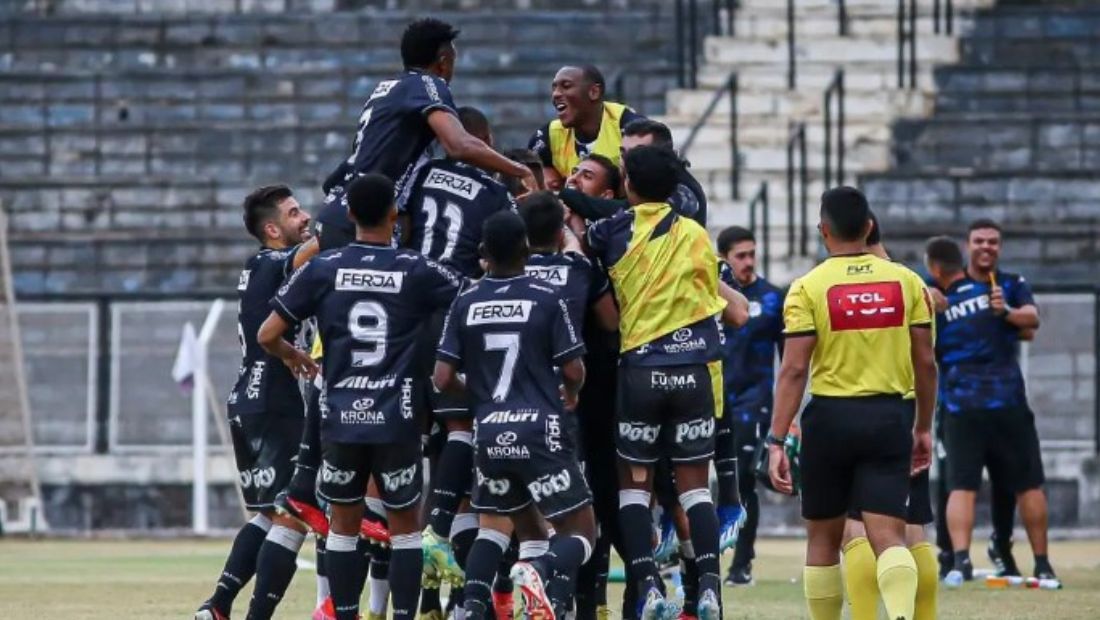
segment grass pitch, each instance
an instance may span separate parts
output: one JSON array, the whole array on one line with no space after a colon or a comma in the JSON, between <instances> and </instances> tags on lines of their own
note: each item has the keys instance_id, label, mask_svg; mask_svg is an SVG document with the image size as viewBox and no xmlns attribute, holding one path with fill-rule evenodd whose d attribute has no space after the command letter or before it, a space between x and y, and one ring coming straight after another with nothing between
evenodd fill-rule
<instances>
[{"instance_id":1,"label":"grass pitch","mask_svg":"<svg viewBox=\"0 0 1100 620\"><path fill-rule=\"evenodd\" d=\"M129 541L125 540L63 540L29 541L0 539L0 618L11 620L54 618L81 620L189 618L195 606L208 596L230 545L228 540ZM940 619L1007 619L1030 618L1069 620L1100 618L1100 541L1054 543L1051 555L1067 588L1061 591L989 591L981 584L970 584L958 591L941 590ZM765 540L760 543L755 567L757 586L725 590L726 618L752 620L805 618L800 581L803 542L794 540ZM306 620L314 607L314 582L312 570L301 567L276 617ZM1017 544L1018 556L1023 569L1031 570L1026 544ZM235 608L235 617L243 617L250 588L245 588ZM612 585L611 601L620 601L621 585ZM306 545L301 558L313 559L312 546ZM977 543L973 550L976 560L985 555Z\"/></svg>"}]
</instances>

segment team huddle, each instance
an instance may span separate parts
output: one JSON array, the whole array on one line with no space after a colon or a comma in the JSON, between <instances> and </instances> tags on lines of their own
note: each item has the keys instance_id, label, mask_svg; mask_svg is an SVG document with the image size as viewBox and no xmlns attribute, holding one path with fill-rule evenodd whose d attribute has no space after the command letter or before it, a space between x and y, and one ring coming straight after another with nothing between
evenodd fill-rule
<instances>
[{"instance_id":1,"label":"team huddle","mask_svg":"<svg viewBox=\"0 0 1100 620\"><path fill-rule=\"evenodd\" d=\"M410 23L400 42L405 73L378 84L363 109L350 154L323 182L326 199L314 222L285 185L260 187L244 199L244 225L262 247L246 264L238 283L242 365L227 406L245 505L256 514L238 533L213 595L195 613L196 620L228 619L237 593L255 576L248 618L271 618L295 573L297 555L310 531L317 541L318 619L354 620L368 590L368 618L444 618L439 588L450 585L447 610L457 618L609 618L608 577L613 547L626 566L623 618L717 620L723 615L721 552L735 549L726 584L750 584L759 506L756 483L801 497L809 535L805 588L812 618L840 618L846 586L854 618L877 618L879 595L891 619L935 617L936 562L922 527L932 520L928 474L938 361L958 371L940 391L975 400L967 387L987 351L961 351L952 359L933 349L933 324L947 338L953 322L971 312L949 300L962 293L961 259L930 243L930 270L947 296L933 294L916 274L883 258L878 228L863 196L849 187L832 190L822 197L822 233L831 258L784 292L756 275L754 235L739 226L722 231L715 250L706 232L707 197L674 150L668 127L603 98L604 80L594 67L563 67L554 78L551 98L558 117L533 133L528 149L498 153L485 114L452 101L456 29L435 19ZM1037 442L1026 467L1015 464L1019 454L1031 455L1030 411L1013 409L1017 423L1003 432L1012 447L976 443L969 428L985 418L949 410L946 445L970 456L951 461L952 543L968 549L975 492L985 465L1018 497L1030 538L1041 507L1043 546L1032 545L1045 562L1045 504ZM1039 324L1023 280L1011 285L979 282L1004 324L1002 342ZM971 577L968 557L962 550L949 556L949 583ZM790 434L809 376L811 400L801 418L801 454ZM680 565L682 594L667 589L660 569ZM997 557L1010 558L1011 517ZM998 384L1015 378L1006 366ZM931 553L931 594L925 579Z\"/></svg>"}]
</instances>

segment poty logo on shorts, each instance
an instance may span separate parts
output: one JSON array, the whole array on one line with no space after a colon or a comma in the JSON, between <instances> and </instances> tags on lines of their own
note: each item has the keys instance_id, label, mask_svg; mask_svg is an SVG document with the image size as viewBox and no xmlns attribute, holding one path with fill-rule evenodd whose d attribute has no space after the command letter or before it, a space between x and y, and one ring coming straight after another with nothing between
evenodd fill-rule
<instances>
[{"instance_id":1,"label":"poty logo on shorts","mask_svg":"<svg viewBox=\"0 0 1100 620\"><path fill-rule=\"evenodd\" d=\"M475 469L478 487L485 487L491 495L498 496L504 496L510 491L510 482L506 479L494 479L484 476L480 469Z\"/></svg>"},{"instance_id":2,"label":"poty logo on shorts","mask_svg":"<svg viewBox=\"0 0 1100 620\"><path fill-rule=\"evenodd\" d=\"M473 325L507 323L525 323L529 319L534 302L527 300L503 300L497 301L479 302L472 304L468 310L467 319L467 325Z\"/></svg>"},{"instance_id":3,"label":"poty logo on shorts","mask_svg":"<svg viewBox=\"0 0 1100 620\"><path fill-rule=\"evenodd\" d=\"M664 391L696 388L697 384L695 376L691 373L683 374L670 374L659 371L651 371L651 388Z\"/></svg>"},{"instance_id":4,"label":"poty logo on shorts","mask_svg":"<svg viewBox=\"0 0 1100 620\"><path fill-rule=\"evenodd\" d=\"M712 437L715 429L715 419L713 417L703 420L699 420L676 424L675 442L679 443Z\"/></svg>"},{"instance_id":5,"label":"poty logo on shorts","mask_svg":"<svg viewBox=\"0 0 1100 620\"><path fill-rule=\"evenodd\" d=\"M268 467L266 468L253 468L249 470L243 470L239 471L240 483L243 488L247 488L254 487L258 489L269 488L275 483L275 471L274 467Z\"/></svg>"},{"instance_id":6,"label":"poty logo on shorts","mask_svg":"<svg viewBox=\"0 0 1100 620\"><path fill-rule=\"evenodd\" d=\"M385 490L389 492L394 492L403 487L410 485L414 480L418 467L414 465L409 467L389 472L385 472L381 474Z\"/></svg>"},{"instance_id":7,"label":"poty logo on shorts","mask_svg":"<svg viewBox=\"0 0 1100 620\"><path fill-rule=\"evenodd\" d=\"M564 469L556 473L543 475L527 485L528 490L533 499L536 503L556 494L562 492L569 490L571 487L571 477L569 471Z\"/></svg>"},{"instance_id":8,"label":"poty logo on shorts","mask_svg":"<svg viewBox=\"0 0 1100 620\"><path fill-rule=\"evenodd\" d=\"M348 484L356 476L354 471L341 470L335 467L327 461L323 461L322 465L321 478L322 482L342 486Z\"/></svg>"},{"instance_id":9,"label":"poty logo on shorts","mask_svg":"<svg viewBox=\"0 0 1100 620\"><path fill-rule=\"evenodd\" d=\"M528 265L525 269L527 275L556 286L564 286L568 283L569 268L565 266L534 266Z\"/></svg>"},{"instance_id":10,"label":"poty logo on shorts","mask_svg":"<svg viewBox=\"0 0 1100 620\"><path fill-rule=\"evenodd\" d=\"M484 186L480 183L466 176L455 174L444 170L434 169L423 183L423 187L442 190L464 198L468 200L473 200Z\"/></svg>"},{"instance_id":11,"label":"poty logo on shorts","mask_svg":"<svg viewBox=\"0 0 1100 620\"><path fill-rule=\"evenodd\" d=\"M672 338L675 342L680 343L685 342L691 338L693 334L692 330L689 328L680 328L673 333Z\"/></svg>"},{"instance_id":12,"label":"poty logo on shorts","mask_svg":"<svg viewBox=\"0 0 1100 620\"><path fill-rule=\"evenodd\" d=\"M552 452L558 452L564 449L561 442L561 431L560 416L557 414L548 414L546 419L545 430L545 440L548 451Z\"/></svg>"},{"instance_id":13,"label":"poty logo on shorts","mask_svg":"<svg viewBox=\"0 0 1100 620\"><path fill-rule=\"evenodd\" d=\"M659 436L660 426L633 422L618 422L618 428L620 437L629 441L636 442L640 441L650 445L655 444Z\"/></svg>"},{"instance_id":14,"label":"poty logo on shorts","mask_svg":"<svg viewBox=\"0 0 1100 620\"><path fill-rule=\"evenodd\" d=\"M355 269L339 268L335 277L335 291L368 291L384 293L399 293L402 289L404 273L400 272L382 271L366 269Z\"/></svg>"}]
</instances>

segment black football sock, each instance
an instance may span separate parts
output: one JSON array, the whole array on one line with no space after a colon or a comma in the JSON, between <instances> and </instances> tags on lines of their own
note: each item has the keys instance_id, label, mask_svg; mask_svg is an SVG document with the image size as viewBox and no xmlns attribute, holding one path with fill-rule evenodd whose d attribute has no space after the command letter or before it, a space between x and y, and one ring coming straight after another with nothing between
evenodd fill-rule
<instances>
[{"instance_id":1,"label":"black football sock","mask_svg":"<svg viewBox=\"0 0 1100 620\"><path fill-rule=\"evenodd\" d=\"M606 605L606 597L607 581L610 559L610 541L606 536L602 535L597 537L592 556L577 572L575 599L577 620L595 620L598 608L602 605Z\"/></svg>"},{"instance_id":2,"label":"black football sock","mask_svg":"<svg viewBox=\"0 0 1100 620\"><path fill-rule=\"evenodd\" d=\"M298 553L304 541L305 534L281 525L274 525L270 530L258 553L256 580L248 614L248 620L267 620L271 618L290 584L295 573Z\"/></svg>"},{"instance_id":3,"label":"black football sock","mask_svg":"<svg viewBox=\"0 0 1100 620\"><path fill-rule=\"evenodd\" d=\"M557 617L564 618L572 600L575 589L577 570L592 556L592 546L584 537L577 535L567 536L558 534L552 541L546 557L551 576L547 589L547 594Z\"/></svg>"},{"instance_id":4,"label":"black football sock","mask_svg":"<svg viewBox=\"0 0 1100 620\"><path fill-rule=\"evenodd\" d=\"M954 569L959 570L965 573L972 565L968 549L963 551L954 551Z\"/></svg>"},{"instance_id":5,"label":"black football sock","mask_svg":"<svg viewBox=\"0 0 1100 620\"><path fill-rule=\"evenodd\" d=\"M385 615L390 593L389 580L390 549L379 545L372 549L369 566L369 585L370 589L369 604L371 613Z\"/></svg>"},{"instance_id":6,"label":"black football sock","mask_svg":"<svg viewBox=\"0 0 1100 620\"><path fill-rule=\"evenodd\" d=\"M365 587L369 573L371 557L377 546L369 540L358 537L356 545L356 551L361 557L360 571L358 575L356 586L356 591L360 599Z\"/></svg>"},{"instance_id":7,"label":"black football sock","mask_svg":"<svg viewBox=\"0 0 1100 620\"><path fill-rule=\"evenodd\" d=\"M359 613L359 600L363 575L365 571L364 557L358 547L359 536L353 535L347 536L331 533L326 542L326 561L329 583L337 620L357 620Z\"/></svg>"},{"instance_id":8,"label":"black football sock","mask_svg":"<svg viewBox=\"0 0 1100 620\"><path fill-rule=\"evenodd\" d=\"M392 605L390 617L396 620L406 620L415 618L417 613L417 604L420 594L420 587L423 568L423 558L420 532L392 536L390 556L390 588Z\"/></svg>"},{"instance_id":9,"label":"black football sock","mask_svg":"<svg viewBox=\"0 0 1100 620\"><path fill-rule=\"evenodd\" d=\"M432 508L428 521L430 526L436 535L444 538L449 536L452 522L461 500L470 490L473 472L473 440L472 433L467 431L451 431L448 436L435 470L438 479L433 485L431 502Z\"/></svg>"},{"instance_id":10,"label":"black football sock","mask_svg":"<svg viewBox=\"0 0 1100 620\"><path fill-rule=\"evenodd\" d=\"M514 589L514 584L510 577L510 572L512 567L518 559L519 545L517 538L513 537L509 546L503 554L498 564L497 571L493 587L493 592L506 593L511 593Z\"/></svg>"},{"instance_id":11,"label":"black football sock","mask_svg":"<svg viewBox=\"0 0 1100 620\"><path fill-rule=\"evenodd\" d=\"M464 608L468 615L485 617L487 610L492 609L491 597L494 578L501 559L511 543L511 537L497 531L485 528L480 529L467 557L466 564L464 594Z\"/></svg>"},{"instance_id":12,"label":"black football sock","mask_svg":"<svg viewBox=\"0 0 1100 620\"><path fill-rule=\"evenodd\" d=\"M438 588L424 588L421 593L420 606L420 614L426 614L436 610L441 610L440 592Z\"/></svg>"},{"instance_id":13,"label":"black football sock","mask_svg":"<svg viewBox=\"0 0 1100 620\"><path fill-rule=\"evenodd\" d=\"M307 409L304 427L295 464L295 470L287 489L287 493L291 498L313 504L317 502L315 494L317 475L321 462L320 421L320 408L318 402L320 389L313 385L309 405Z\"/></svg>"},{"instance_id":14,"label":"black football sock","mask_svg":"<svg viewBox=\"0 0 1100 620\"><path fill-rule=\"evenodd\" d=\"M315 551L317 591L317 601L319 607L329 595L329 588L325 563L325 539L319 536L315 535Z\"/></svg>"},{"instance_id":15,"label":"black football sock","mask_svg":"<svg viewBox=\"0 0 1100 620\"><path fill-rule=\"evenodd\" d=\"M720 566L718 540L719 536L719 524L709 490L704 488L687 491L679 496L680 503L687 515L689 524L691 540L699 575L720 575Z\"/></svg>"},{"instance_id":16,"label":"black football sock","mask_svg":"<svg viewBox=\"0 0 1100 620\"><path fill-rule=\"evenodd\" d=\"M732 563L739 568L747 567L752 561L755 554L754 550L760 512L759 497L755 488L755 479L752 473L739 460L739 469L738 480L741 500L746 512L746 519L739 533Z\"/></svg>"},{"instance_id":17,"label":"black football sock","mask_svg":"<svg viewBox=\"0 0 1100 620\"><path fill-rule=\"evenodd\" d=\"M699 576L698 566L696 562L692 543L689 541L680 543L681 569L681 584L684 592L683 601L683 610L687 615L696 616L698 598Z\"/></svg>"},{"instance_id":18,"label":"black football sock","mask_svg":"<svg viewBox=\"0 0 1100 620\"><path fill-rule=\"evenodd\" d=\"M258 554L272 524L268 516L256 515L240 529L235 538L210 602L213 607L226 616L230 615L232 605L239 591L255 574Z\"/></svg>"},{"instance_id":19,"label":"black football sock","mask_svg":"<svg viewBox=\"0 0 1100 620\"><path fill-rule=\"evenodd\" d=\"M739 504L737 480L737 464L736 444L733 427L732 414L728 413L721 419L717 420L718 428L715 438L715 467L717 478L718 502L721 507L734 506Z\"/></svg>"},{"instance_id":20,"label":"black football sock","mask_svg":"<svg viewBox=\"0 0 1100 620\"><path fill-rule=\"evenodd\" d=\"M619 491L619 522L622 533L623 547L628 557L622 558L634 580L639 582L646 580L659 581L656 567L652 554L652 533L650 504L650 493L642 490L625 489ZM645 596L645 589L640 589L637 596Z\"/></svg>"}]
</instances>

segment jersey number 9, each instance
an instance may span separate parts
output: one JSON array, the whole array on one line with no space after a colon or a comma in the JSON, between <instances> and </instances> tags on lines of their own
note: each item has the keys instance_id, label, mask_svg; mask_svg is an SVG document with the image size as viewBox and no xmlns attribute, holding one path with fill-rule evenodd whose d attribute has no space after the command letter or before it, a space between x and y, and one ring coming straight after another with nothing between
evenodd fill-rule
<instances>
[{"instance_id":1,"label":"jersey number 9","mask_svg":"<svg viewBox=\"0 0 1100 620\"><path fill-rule=\"evenodd\" d=\"M358 342L374 346L368 349L358 349L352 351L352 367L363 367L376 365L382 361L385 356L388 331L388 319L386 311L382 304L372 301L360 301L353 306L349 313L348 322L348 329L352 338Z\"/></svg>"}]
</instances>

